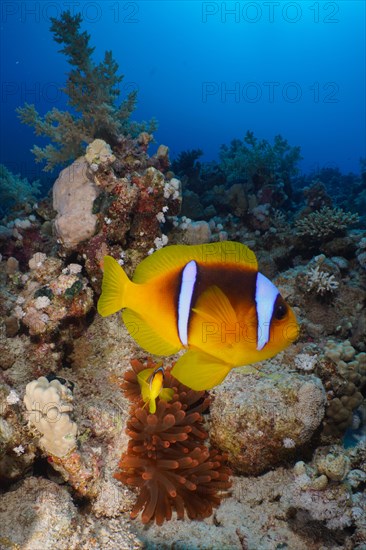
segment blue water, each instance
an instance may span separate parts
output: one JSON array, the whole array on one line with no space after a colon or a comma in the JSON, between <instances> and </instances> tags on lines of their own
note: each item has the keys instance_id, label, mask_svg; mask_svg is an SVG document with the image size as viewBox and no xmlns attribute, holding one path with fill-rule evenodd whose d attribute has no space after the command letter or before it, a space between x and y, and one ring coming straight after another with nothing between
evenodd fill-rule
<instances>
[{"instance_id":1,"label":"blue water","mask_svg":"<svg viewBox=\"0 0 366 550\"><path fill-rule=\"evenodd\" d=\"M253 2L149 1L127 2L110 0L101 2L79 1L1 2L1 140L0 162L31 180L39 176L47 185L52 183L55 174L45 175L34 161L29 149L36 143L42 146L46 143L33 135L32 129L21 124L14 110L25 102L34 104L42 115L53 107L65 109L65 97L59 90L65 82L68 66L49 30L51 16L57 16L64 8L83 15L83 28L91 34L95 60L100 60L106 49L111 49L125 78L121 85L123 93L138 88L138 107L134 114L136 120L158 118L159 128L155 134L156 142L168 145L173 159L181 150L199 148L205 151L202 160L217 159L220 145L244 136L249 128L257 137L271 140L279 132L293 145L300 145L304 159L301 163L301 171L308 172L323 166L337 166L344 172L360 170L359 157L366 157L365 116L365 2L361 0L345 0L333 2Z\"/></svg>"}]
</instances>

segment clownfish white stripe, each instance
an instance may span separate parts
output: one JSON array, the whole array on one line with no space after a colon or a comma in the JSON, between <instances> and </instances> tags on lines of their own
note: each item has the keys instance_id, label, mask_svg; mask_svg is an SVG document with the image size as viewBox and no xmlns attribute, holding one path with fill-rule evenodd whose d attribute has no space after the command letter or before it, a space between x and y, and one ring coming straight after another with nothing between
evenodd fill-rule
<instances>
[{"instance_id":1,"label":"clownfish white stripe","mask_svg":"<svg viewBox=\"0 0 366 550\"><path fill-rule=\"evenodd\" d=\"M186 264L182 272L181 285L178 300L178 333L180 341L184 346L188 346L188 325L192 298L197 276L197 263L193 260Z\"/></svg>"},{"instance_id":2,"label":"clownfish white stripe","mask_svg":"<svg viewBox=\"0 0 366 550\"><path fill-rule=\"evenodd\" d=\"M279 295L279 291L272 282L260 273L257 273L256 286L256 293L255 297L258 323L257 328L257 350L261 351L268 342L270 335L270 325L274 309L274 305L278 295Z\"/></svg>"}]
</instances>

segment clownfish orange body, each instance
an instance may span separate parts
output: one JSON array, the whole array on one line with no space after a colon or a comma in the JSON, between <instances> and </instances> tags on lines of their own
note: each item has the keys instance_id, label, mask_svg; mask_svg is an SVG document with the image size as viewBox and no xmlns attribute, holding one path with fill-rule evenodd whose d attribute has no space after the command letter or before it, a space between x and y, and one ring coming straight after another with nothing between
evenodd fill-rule
<instances>
[{"instance_id":1,"label":"clownfish orange body","mask_svg":"<svg viewBox=\"0 0 366 550\"><path fill-rule=\"evenodd\" d=\"M255 363L274 356L295 340L298 334L298 325L293 311L284 301L275 285L259 272L255 254L246 246L236 242L227 241L200 245L172 245L159 250L143 260L138 266L131 282L116 260L108 255L104 259L104 272L101 297L98 302L98 311L103 317L123 309L122 318L127 328L139 345L147 351L156 355L172 355L185 348L187 352L178 359L172 370L172 375L184 384L195 390L209 389L221 383L232 368Z\"/></svg>"}]
</instances>

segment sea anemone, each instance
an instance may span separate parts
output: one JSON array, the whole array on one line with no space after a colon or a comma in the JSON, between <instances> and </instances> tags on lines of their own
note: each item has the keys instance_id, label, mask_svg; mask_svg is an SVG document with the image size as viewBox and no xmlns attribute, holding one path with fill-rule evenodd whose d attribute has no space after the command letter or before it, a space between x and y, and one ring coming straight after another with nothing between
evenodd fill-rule
<instances>
[{"instance_id":1,"label":"sea anemone","mask_svg":"<svg viewBox=\"0 0 366 550\"><path fill-rule=\"evenodd\" d=\"M126 431L130 438L127 450L123 455L119 464L120 471L114 475L118 480L141 490L130 516L135 519L142 510L141 519L144 524L154 519L158 525L171 518L175 509L178 519L183 519L185 511L190 519L202 519L211 515L214 507L220 503L220 492L228 489L231 485L229 480L230 470L225 464L226 457L203 444L209 434L204 430L202 413L208 408L209 399L204 392L196 392L179 383L166 369L163 386L174 388L175 393L171 402L158 400L156 414L149 414L144 407L137 380L137 375L142 369L154 367L151 361L147 365L133 360L131 370L126 372L123 387L126 395L132 403Z\"/></svg>"}]
</instances>

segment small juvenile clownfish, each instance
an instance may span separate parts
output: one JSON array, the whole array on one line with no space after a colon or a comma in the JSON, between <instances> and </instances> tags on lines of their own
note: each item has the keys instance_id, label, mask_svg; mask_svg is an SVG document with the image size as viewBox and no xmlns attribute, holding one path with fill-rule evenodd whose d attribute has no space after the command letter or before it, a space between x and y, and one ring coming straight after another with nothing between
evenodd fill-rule
<instances>
[{"instance_id":1,"label":"small juvenile clownfish","mask_svg":"<svg viewBox=\"0 0 366 550\"><path fill-rule=\"evenodd\" d=\"M142 371L138 374L137 379L141 389L141 393L145 404L149 403L149 412L153 415L156 411L156 399L159 398L165 401L170 401L173 397L175 391L171 388L163 388L164 372L164 368L161 365L157 368L148 368Z\"/></svg>"},{"instance_id":2,"label":"small juvenile clownfish","mask_svg":"<svg viewBox=\"0 0 366 550\"><path fill-rule=\"evenodd\" d=\"M104 271L101 295L98 302L98 313L105 317L123 309L122 317L127 329L139 345L151 354L169 356L183 349L188 350L177 361L171 372L180 382L197 391L209 389L221 383L232 368L252 364L272 357L287 347L298 335L298 325L293 311L286 303L273 283L259 272L255 255L246 245L229 241L199 245L174 245L162 248L143 260L137 267L131 282L116 260L109 256L104 256Z\"/></svg>"}]
</instances>

